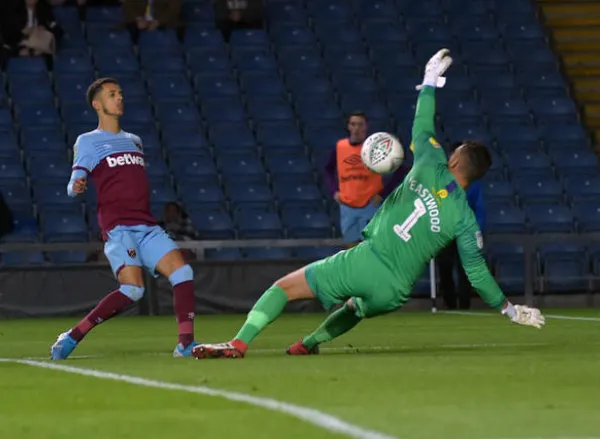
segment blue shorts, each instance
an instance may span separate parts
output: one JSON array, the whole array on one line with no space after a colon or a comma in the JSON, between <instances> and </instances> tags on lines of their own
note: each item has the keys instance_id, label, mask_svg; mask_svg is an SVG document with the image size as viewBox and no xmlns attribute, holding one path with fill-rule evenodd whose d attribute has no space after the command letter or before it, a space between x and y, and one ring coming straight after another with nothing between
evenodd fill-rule
<instances>
[{"instance_id":1,"label":"blue shorts","mask_svg":"<svg viewBox=\"0 0 600 439\"><path fill-rule=\"evenodd\" d=\"M117 277L120 270L126 266L136 266L145 268L155 277L159 277L155 270L158 263L165 255L173 250L178 249L177 245L160 226L138 225L133 226L117 226L108 232L107 240L104 247L104 252L111 266L113 273Z\"/></svg>"},{"instance_id":2,"label":"blue shorts","mask_svg":"<svg viewBox=\"0 0 600 439\"><path fill-rule=\"evenodd\" d=\"M340 225L343 241L347 243L357 242L362 240L362 231L370 220L375 214L378 208L373 205L373 202L361 208L354 208L340 203Z\"/></svg>"}]
</instances>

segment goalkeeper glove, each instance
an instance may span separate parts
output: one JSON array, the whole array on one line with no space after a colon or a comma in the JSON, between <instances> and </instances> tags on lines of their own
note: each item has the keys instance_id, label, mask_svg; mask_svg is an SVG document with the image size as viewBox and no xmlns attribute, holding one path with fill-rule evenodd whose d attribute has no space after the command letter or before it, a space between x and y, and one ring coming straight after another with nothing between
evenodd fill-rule
<instances>
[{"instance_id":1,"label":"goalkeeper glove","mask_svg":"<svg viewBox=\"0 0 600 439\"><path fill-rule=\"evenodd\" d=\"M512 305L509 301L502 311L502 314L508 316L512 322L522 325L535 327L541 329L545 322L545 317L541 313L539 309L521 305Z\"/></svg>"},{"instance_id":2,"label":"goalkeeper glove","mask_svg":"<svg viewBox=\"0 0 600 439\"><path fill-rule=\"evenodd\" d=\"M448 56L449 50L447 49L441 49L434 55L429 60L426 65L423 83L415 88L420 91L425 86L430 86L438 88L442 88L446 84L446 79L443 75L453 62L452 58Z\"/></svg>"}]
</instances>

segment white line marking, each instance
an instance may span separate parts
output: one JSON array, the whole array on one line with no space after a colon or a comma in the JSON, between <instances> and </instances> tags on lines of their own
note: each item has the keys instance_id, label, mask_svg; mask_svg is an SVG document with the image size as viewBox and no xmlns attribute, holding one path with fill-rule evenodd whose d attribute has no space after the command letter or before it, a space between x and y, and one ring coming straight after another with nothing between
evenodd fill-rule
<instances>
[{"instance_id":1,"label":"white line marking","mask_svg":"<svg viewBox=\"0 0 600 439\"><path fill-rule=\"evenodd\" d=\"M360 427L318 410L264 397L258 397L236 392L220 390L202 386L191 386L154 380L133 376L118 374L91 369L87 369L55 364L53 363L23 360L0 359L0 361L10 361L25 365L103 379L123 382L139 386L169 390L175 390L223 398L230 401L239 402L286 414L333 433L343 434L349 437L359 439L398 439L393 436Z\"/></svg>"},{"instance_id":2,"label":"white line marking","mask_svg":"<svg viewBox=\"0 0 600 439\"><path fill-rule=\"evenodd\" d=\"M555 319L565 320L580 321L585 321L600 322L600 317L588 317L570 316L562 315L544 314L546 318ZM455 315L463 315L483 317L487 317L496 316L497 314L485 312L456 311L440 311L441 313Z\"/></svg>"}]
</instances>

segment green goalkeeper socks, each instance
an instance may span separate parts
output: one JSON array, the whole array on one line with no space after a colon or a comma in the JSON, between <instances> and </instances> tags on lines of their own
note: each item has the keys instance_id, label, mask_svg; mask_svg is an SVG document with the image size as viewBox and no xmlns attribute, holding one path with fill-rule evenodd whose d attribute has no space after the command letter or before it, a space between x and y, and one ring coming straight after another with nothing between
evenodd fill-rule
<instances>
[{"instance_id":1,"label":"green goalkeeper socks","mask_svg":"<svg viewBox=\"0 0 600 439\"><path fill-rule=\"evenodd\" d=\"M277 286L271 286L260 298L249 313L245 323L235 337L236 340L240 340L248 344L266 327L282 313L288 301L287 295L283 289Z\"/></svg>"},{"instance_id":2,"label":"green goalkeeper socks","mask_svg":"<svg viewBox=\"0 0 600 439\"><path fill-rule=\"evenodd\" d=\"M357 325L362 319L356 315L353 309L346 303L344 306L333 313L312 333L303 339L302 344L309 350L321 343L328 342L345 333Z\"/></svg>"}]
</instances>

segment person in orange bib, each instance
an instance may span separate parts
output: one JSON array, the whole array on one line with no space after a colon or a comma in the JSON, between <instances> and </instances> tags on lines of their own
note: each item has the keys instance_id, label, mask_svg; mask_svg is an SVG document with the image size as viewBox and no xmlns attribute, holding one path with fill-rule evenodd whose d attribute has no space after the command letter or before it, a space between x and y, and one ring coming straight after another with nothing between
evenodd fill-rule
<instances>
[{"instance_id":1,"label":"person in orange bib","mask_svg":"<svg viewBox=\"0 0 600 439\"><path fill-rule=\"evenodd\" d=\"M390 181L384 185L382 176L372 172L363 164L361 157L361 147L367 136L368 123L367 116L361 112L352 112L348 118L347 127L350 137L339 140L333 150L325 167L325 178L334 199L340 206L340 226L342 235L346 248L355 247L362 239L361 232L376 212L384 197L392 191L401 182L408 171L404 166L397 170Z\"/></svg>"}]
</instances>

